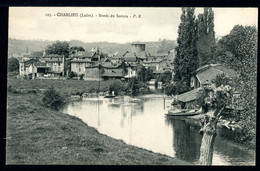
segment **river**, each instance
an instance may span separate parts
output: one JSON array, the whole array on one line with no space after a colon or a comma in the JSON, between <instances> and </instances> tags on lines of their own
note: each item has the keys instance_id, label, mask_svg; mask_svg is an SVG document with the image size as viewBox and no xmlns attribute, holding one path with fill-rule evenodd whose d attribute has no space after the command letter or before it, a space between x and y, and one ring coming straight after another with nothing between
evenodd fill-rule
<instances>
[{"instance_id":1,"label":"river","mask_svg":"<svg viewBox=\"0 0 260 171\"><path fill-rule=\"evenodd\" d=\"M123 140L125 143L149 150L155 152L175 157L195 164L198 160L201 140L202 137L199 133L199 127L186 122L184 118L177 119L165 115L168 110L172 100L168 99L164 100L164 95L160 94L153 94L149 95L139 96L136 98L125 96L108 99L103 97L83 98L83 100L70 102L62 111L63 112L77 117L81 119L90 126L96 128L99 132L114 138ZM215 140L213 158L213 165L255 165L255 151L246 149L240 146L236 145L230 137L230 130L222 128L218 128L218 134Z\"/></svg>"}]
</instances>

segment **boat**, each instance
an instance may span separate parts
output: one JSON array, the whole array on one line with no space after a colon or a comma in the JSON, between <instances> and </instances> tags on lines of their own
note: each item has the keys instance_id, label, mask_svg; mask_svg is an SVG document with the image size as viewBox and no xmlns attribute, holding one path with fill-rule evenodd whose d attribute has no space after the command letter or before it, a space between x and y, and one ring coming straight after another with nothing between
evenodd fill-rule
<instances>
[{"instance_id":1,"label":"boat","mask_svg":"<svg viewBox=\"0 0 260 171\"><path fill-rule=\"evenodd\" d=\"M114 91L112 91L112 94L108 94L103 97L105 98L113 98L117 96L114 95Z\"/></svg>"},{"instance_id":2,"label":"boat","mask_svg":"<svg viewBox=\"0 0 260 171\"><path fill-rule=\"evenodd\" d=\"M104 96L104 98L113 98L117 96L114 95L108 95Z\"/></svg>"},{"instance_id":3,"label":"boat","mask_svg":"<svg viewBox=\"0 0 260 171\"><path fill-rule=\"evenodd\" d=\"M165 115L170 116L189 116L198 115L200 113L199 110L193 109L182 109L174 108L176 109L171 109L167 111L169 112Z\"/></svg>"}]
</instances>

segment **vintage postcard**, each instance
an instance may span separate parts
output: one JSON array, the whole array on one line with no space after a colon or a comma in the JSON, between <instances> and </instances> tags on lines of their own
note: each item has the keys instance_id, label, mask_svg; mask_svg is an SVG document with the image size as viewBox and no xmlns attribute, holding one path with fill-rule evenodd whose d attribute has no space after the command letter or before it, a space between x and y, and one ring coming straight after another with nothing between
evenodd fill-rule
<instances>
[{"instance_id":1,"label":"vintage postcard","mask_svg":"<svg viewBox=\"0 0 260 171\"><path fill-rule=\"evenodd\" d=\"M255 165L256 129L257 38L258 30L258 8L162 7L9 7L8 48L8 75L6 149L6 165L26 164L39 165L159 165L240 165Z\"/></svg>"}]
</instances>

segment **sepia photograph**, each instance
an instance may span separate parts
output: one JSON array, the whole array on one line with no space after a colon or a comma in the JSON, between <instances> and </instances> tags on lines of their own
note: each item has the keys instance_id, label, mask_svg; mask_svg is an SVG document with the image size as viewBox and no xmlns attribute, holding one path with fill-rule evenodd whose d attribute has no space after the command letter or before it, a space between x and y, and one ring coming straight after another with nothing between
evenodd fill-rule
<instances>
[{"instance_id":1,"label":"sepia photograph","mask_svg":"<svg viewBox=\"0 0 260 171\"><path fill-rule=\"evenodd\" d=\"M6 165L124 165L211 166L256 166L256 118L257 96L257 70L258 8L228 7L9 7L8 26L7 89L7 95L5 151Z\"/></svg>"}]
</instances>

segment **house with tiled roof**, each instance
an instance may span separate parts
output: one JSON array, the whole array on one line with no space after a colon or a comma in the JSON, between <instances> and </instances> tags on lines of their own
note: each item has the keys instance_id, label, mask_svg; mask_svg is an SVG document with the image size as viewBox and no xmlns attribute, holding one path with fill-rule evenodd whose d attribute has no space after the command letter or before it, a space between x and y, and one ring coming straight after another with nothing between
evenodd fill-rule
<instances>
[{"instance_id":1,"label":"house with tiled roof","mask_svg":"<svg viewBox=\"0 0 260 171\"><path fill-rule=\"evenodd\" d=\"M85 74L85 67L88 67L93 65L95 61L99 61L100 59L100 54L94 51L79 51L74 54L70 55L71 60L70 61L70 70L78 75L83 74Z\"/></svg>"},{"instance_id":2,"label":"house with tiled roof","mask_svg":"<svg viewBox=\"0 0 260 171\"><path fill-rule=\"evenodd\" d=\"M215 79L217 75L219 75L223 74L227 77L231 79L236 77L238 76L236 72L235 71L224 66L219 64L211 64L200 67L196 70L195 74L191 77L190 84L192 90L184 93L177 96L178 101L182 104L183 107L188 108L195 108L197 96L201 87L211 84L212 84L213 79Z\"/></svg>"},{"instance_id":3,"label":"house with tiled roof","mask_svg":"<svg viewBox=\"0 0 260 171\"><path fill-rule=\"evenodd\" d=\"M230 69L219 64L211 64L200 67L196 70L195 74L191 77L190 84L192 89L198 88L207 84L211 84L213 79L218 75L225 74L225 76L229 78L233 78L237 76L237 73L232 69Z\"/></svg>"}]
</instances>

